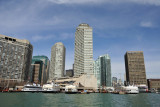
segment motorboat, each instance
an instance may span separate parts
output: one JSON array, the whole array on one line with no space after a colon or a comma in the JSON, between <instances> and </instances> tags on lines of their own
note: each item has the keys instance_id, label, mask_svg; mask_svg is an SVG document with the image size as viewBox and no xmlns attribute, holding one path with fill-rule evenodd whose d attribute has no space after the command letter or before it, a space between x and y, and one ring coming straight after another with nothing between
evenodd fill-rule
<instances>
[{"instance_id":1,"label":"motorboat","mask_svg":"<svg viewBox=\"0 0 160 107\"><path fill-rule=\"evenodd\" d=\"M148 91L148 86L144 85L138 85L139 93L147 93Z\"/></svg>"},{"instance_id":2,"label":"motorboat","mask_svg":"<svg viewBox=\"0 0 160 107\"><path fill-rule=\"evenodd\" d=\"M53 83L48 83L43 85L42 89L43 91L41 92L48 93L56 93L60 92L60 86L59 85L52 82Z\"/></svg>"},{"instance_id":3,"label":"motorboat","mask_svg":"<svg viewBox=\"0 0 160 107\"><path fill-rule=\"evenodd\" d=\"M137 86L130 85L125 87L124 86L124 91L128 94L138 94L139 92L139 90Z\"/></svg>"}]
</instances>

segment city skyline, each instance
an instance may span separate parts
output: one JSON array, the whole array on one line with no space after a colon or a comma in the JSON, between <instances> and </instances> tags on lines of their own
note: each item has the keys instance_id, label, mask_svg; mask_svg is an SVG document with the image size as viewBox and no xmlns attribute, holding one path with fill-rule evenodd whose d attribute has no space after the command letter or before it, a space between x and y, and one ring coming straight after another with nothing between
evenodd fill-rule
<instances>
[{"instance_id":1,"label":"city skyline","mask_svg":"<svg viewBox=\"0 0 160 107\"><path fill-rule=\"evenodd\" d=\"M144 1L144 0L135 1L133 0L129 1L121 0L117 3L116 0L111 1L97 0L93 0L91 4L89 0L75 1L63 1L45 0L23 1L19 2L18 0L10 1L0 0L0 13L1 11L0 20L0 28L1 26L0 34L1 34L16 38L29 40L33 46L33 56L38 55L46 55L50 58L51 48L54 43L59 42L63 42L66 47L66 69L71 69L74 61L74 43L76 27L81 23L86 23L93 27L93 56L95 61L100 55L108 53L111 57L112 76L120 77L120 72L122 80L125 73L124 54L128 51L143 51L146 68L146 72L147 78L158 78L160 74L159 72L160 58L160 51L159 47L160 43L159 41L160 39L159 35L160 31L160 23L159 18L160 2L154 0L150 1L148 0Z\"/></svg>"}]
</instances>

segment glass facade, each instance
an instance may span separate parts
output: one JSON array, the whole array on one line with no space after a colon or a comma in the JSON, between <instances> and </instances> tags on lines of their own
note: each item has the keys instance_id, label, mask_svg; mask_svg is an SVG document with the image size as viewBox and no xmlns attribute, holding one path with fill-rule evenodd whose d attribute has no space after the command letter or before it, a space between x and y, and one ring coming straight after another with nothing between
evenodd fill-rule
<instances>
[{"instance_id":1,"label":"glass facade","mask_svg":"<svg viewBox=\"0 0 160 107\"><path fill-rule=\"evenodd\" d=\"M42 79L42 75L43 65L44 67L43 61L42 61L38 59L32 59L31 69L30 74L30 82L33 83L39 83L40 84Z\"/></svg>"},{"instance_id":2,"label":"glass facade","mask_svg":"<svg viewBox=\"0 0 160 107\"><path fill-rule=\"evenodd\" d=\"M32 68L30 72L31 74L31 82L40 83L43 84L47 82L49 74L49 60L47 56L33 56L32 63ZM34 80L38 80L38 82L37 81L35 82ZM40 76L35 76L38 75ZM37 65L38 64L40 65ZM34 79L33 78L34 76Z\"/></svg>"},{"instance_id":3,"label":"glass facade","mask_svg":"<svg viewBox=\"0 0 160 107\"><path fill-rule=\"evenodd\" d=\"M103 55L98 58L94 63L94 74L97 79L97 83L98 87L102 87L106 86L107 87L111 87L112 86L111 81L111 63L110 58L108 54L104 55Z\"/></svg>"}]
</instances>

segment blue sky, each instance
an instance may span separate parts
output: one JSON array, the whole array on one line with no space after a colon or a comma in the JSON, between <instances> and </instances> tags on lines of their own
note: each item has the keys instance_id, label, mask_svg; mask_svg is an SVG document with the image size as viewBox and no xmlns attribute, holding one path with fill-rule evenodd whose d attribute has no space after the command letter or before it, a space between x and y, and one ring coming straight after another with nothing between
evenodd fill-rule
<instances>
[{"instance_id":1,"label":"blue sky","mask_svg":"<svg viewBox=\"0 0 160 107\"><path fill-rule=\"evenodd\" d=\"M112 76L116 76L123 79L125 71L124 58L124 54L128 51L143 51L144 55L146 68L147 78L160 78L160 0L0 0L0 34L1 34L21 39L26 39L30 41L34 48L33 55L47 55L50 59L51 51L51 47L57 42L63 42L66 48L66 69L72 68L72 65L74 61L74 40L76 27L81 23L88 23L93 29L93 45L94 61L101 55L108 53L111 58Z\"/></svg>"}]
</instances>

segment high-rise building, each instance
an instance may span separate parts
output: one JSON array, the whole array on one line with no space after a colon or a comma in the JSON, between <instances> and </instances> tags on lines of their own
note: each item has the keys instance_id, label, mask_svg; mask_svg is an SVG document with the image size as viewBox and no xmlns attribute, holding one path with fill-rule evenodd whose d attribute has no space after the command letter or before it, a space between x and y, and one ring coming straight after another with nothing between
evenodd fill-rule
<instances>
[{"instance_id":1,"label":"high-rise building","mask_svg":"<svg viewBox=\"0 0 160 107\"><path fill-rule=\"evenodd\" d=\"M7 84L12 87L14 85L17 83L23 83L28 81L30 67L32 58L32 54L33 48L29 41L27 40L22 40L10 37L4 35L0 35L0 85L4 85L5 86Z\"/></svg>"},{"instance_id":2,"label":"high-rise building","mask_svg":"<svg viewBox=\"0 0 160 107\"><path fill-rule=\"evenodd\" d=\"M52 80L57 78L64 77L65 71L65 52L66 50L64 45L62 44L64 43L59 42L55 44L54 45L51 50L51 58L50 65L49 76L49 80Z\"/></svg>"},{"instance_id":3,"label":"high-rise building","mask_svg":"<svg viewBox=\"0 0 160 107\"><path fill-rule=\"evenodd\" d=\"M107 87L111 87L112 86L111 77L111 63L110 58L108 54L107 54L100 56L94 63L94 74L97 79L97 83L98 87L102 86L102 87L106 86Z\"/></svg>"},{"instance_id":4,"label":"high-rise building","mask_svg":"<svg viewBox=\"0 0 160 107\"><path fill-rule=\"evenodd\" d=\"M66 70L66 77L73 77L74 74L73 69L68 69L70 70Z\"/></svg>"},{"instance_id":5,"label":"high-rise building","mask_svg":"<svg viewBox=\"0 0 160 107\"><path fill-rule=\"evenodd\" d=\"M37 75L37 72L39 76L38 77L38 78L31 79L33 80L31 81L38 79L38 80L39 81L34 83L39 83L43 84L47 82L49 74L49 60L47 56L42 55L40 56L33 56L32 63L31 75L33 75L33 76L30 77L37 77L35 76L34 75ZM39 71L37 71L38 69L39 66ZM39 65L40 66L37 65L38 63ZM34 68L37 67L37 69Z\"/></svg>"},{"instance_id":6,"label":"high-rise building","mask_svg":"<svg viewBox=\"0 0 160 107\"><path fill-rule=\"evenodd\" d=\"M133 85L147 85L146 74L145 69L145 65L144 60L143 51L128 51L127 53L126 51L125 57L125 61L126 77L126 84L129 85L129 84L131 85L135 84Z\"/></svg>"},{"instance_id":7,"label":"high-rise building","mask_svg":"<svg viewBox=\"0 0 160 107\"><path fill-rule=\"evenodd\" d=\"M87 24L83 23L79 25L76 30L75 35L75 45L74 62L74 76L79 76L83 74L93 74L93 45L92 28Z\"/></svg>"},{"instance_id":8,"label":"high-rise building","mask_svg":"<svg viewBox=\"0 0 160 107\"><path fill-rule=\"evenodd\" d=\"M42 76L43 77L42 75L44 70L43 68L44 66L43 61L36 59L32 59L31 69L30 74L30 79L29 79L31 83L42 84L43 82Z\"/></svg>"},{"instance_id":9,"label":"high-rise building","mask_svg":"<svg viewBox=\"0 0 160 107\"><path fill-rule=\"evenodd\" d=\"M112 77L112 86L116 86L117 82L117 77Z\"/></svg>"}]
</instances>

